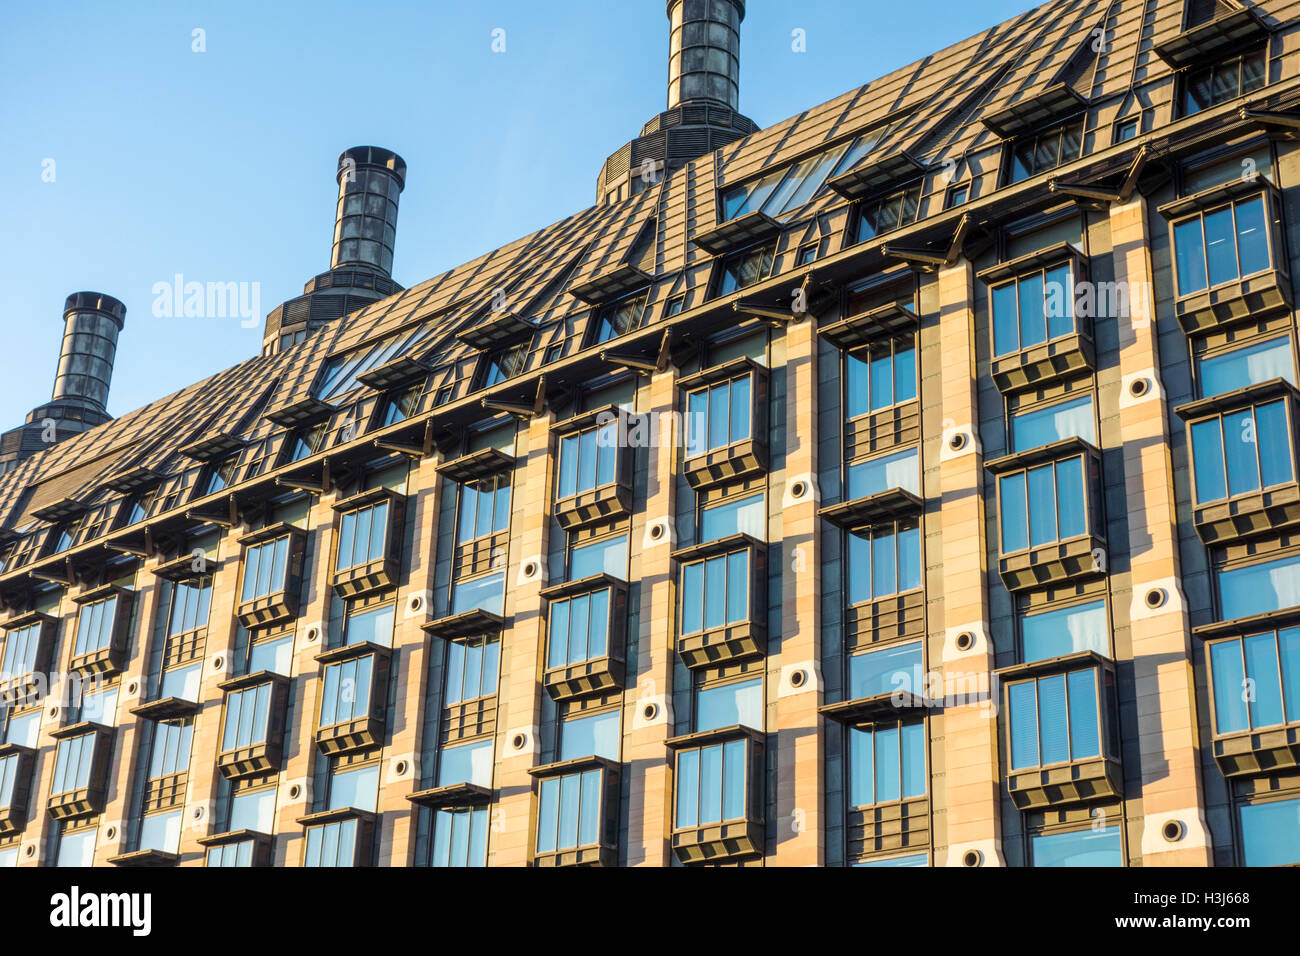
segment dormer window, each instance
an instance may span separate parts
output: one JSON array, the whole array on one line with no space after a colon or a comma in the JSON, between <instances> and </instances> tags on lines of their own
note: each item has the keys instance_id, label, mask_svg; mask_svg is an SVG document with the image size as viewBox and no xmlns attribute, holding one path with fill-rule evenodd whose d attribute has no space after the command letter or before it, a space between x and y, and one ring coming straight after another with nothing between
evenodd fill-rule
<instances>
[{"instance_id":1,"label":"dormer window","mask_svg":"<svg viewBox=\"0 0 1300 956\"><path fill-rule=\"evenodd\" d=\"M1267 56L1265 48L1261 47L1213 64L1190 70L1183 77L1180 110L1182 116L1189 116L1263 88L1266 81Z\"/></svg>"},{"instance_id":2,"label":"dormer window","mask_svg":"<svg viewBox=\"0 0 1300 956\"><path fill-rule=\"evenodd\" d=\"M851 169L867 156L882 138L888 127L879 127L848 142L844 142L750 182L727 189L722 195L720 218L730 220L757 211L773 217L797 210L811 200L828 180Z\"/></svg>"},{"instance_id":3,"label":"dormer window","mask_svg":"<svg viewBox=\"0 0 1300 956\"><path fill-rule=\"evenodd\" d=\"M626 297L599 310L592 339L592 344L599 344L607 342L637 328L644 312L647 296L644 291Z\"/></svg>"},{"instance_id":4,"label":"dormer window","mask_svg":"<svg viewBox=\"0 0 1300 956\"><path fill-rule=\"evenodd\" d=\"M386 402L382 421L385 426L392 425L408 419L418 411L419 404L424 392L424 383L419 383L396 391L390 394Z\"/></svg>"},{"instance_id":5,"label":"dormer window","mask_svg":"<svg viewBox=\"0 0 1300 956\"><path fill-rule=\"evenodd\" d=\"M327 423L322 421L302 429L295 433L289 448L289 452L286 458L287 463L300 461L317 453L322 446Z\"/></svg>"},{"instance_id":6,"label":"dormer window","mask_svg":"<svg viewBox=\"0 0 1300 956\"><path fill-rule=\"evenodd\" d=\"M529 352L529 343L525 341L502 350L488 357L483 377L483 387L490 387L518 376L523 373Z\"/></svg>"},{"instance_id":7,"label":"dormer window","mask_svg":"<svg viewBox=\"0 0 1300 956\"><path fill-rule=\"evenodd\" d=\"M771 275L775 257L775 243L768 243L737 253L724 261L720 278L717 295L724 296L735 292L766 279Z\"/></svg>"},{"instance_id":8,"label":"dormer window","mask_svg":"<svg viewBox=\"0 0 1300 956\"><path fill-rule=\"evenodd\" d=\"M234 454L212 467L208 474L206 483L202 495L214 494L227 488L234 482L239 461L239 454Z\"/></svg>"},{"instance_id":9,"label":"dormer window","mask_svg":"<svg viewBox=\"0 0 1300 956\"><path fill-rule=\"evenodd\" d=\"M1016 183L1078 159L1082 156L1085 116L1079 116L1069 121L1023 137L1016 141L1011 150L1008 183Z\"/></svg>"},{"instance_id":10,"label":"dormer window","mask_svg":"<svg viewBox=\"0 0 1300 956\"><path fill-rule=\"evenodd\" d=\"M919 184L873 200L863 201L859 211L856 241L862 242L910 224L916 221L920 206L921 188Z\"/></svg>"}]
</instances>

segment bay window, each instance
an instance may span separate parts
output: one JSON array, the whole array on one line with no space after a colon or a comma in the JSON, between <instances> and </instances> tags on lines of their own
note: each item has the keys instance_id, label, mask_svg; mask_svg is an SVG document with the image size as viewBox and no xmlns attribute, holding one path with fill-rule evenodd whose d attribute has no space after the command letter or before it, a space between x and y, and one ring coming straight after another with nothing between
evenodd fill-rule
<instances>
[{"instance_id":1,"label":"bay window","mask_svg":"<svg viewBox=\"0 0 1300 956\"><path fill-rule=\"evenodd\" d=\"M1199 503L1219 500L1294 481L1295 474L1292 456L1291 424L1285 402L1279 399L1190 423L1196 494Z\"/></svg>"},{"instance_id":2,"label":"bay window","mask_svg":"<svg viewBox=\"0 0 1300 956\"><path fill-rule=\"evenodd\" d=\"M86 674L110 674L119 672L124 664L133 592L111 587L84 592L77 600L79 606L70 669Z\"/></svg>"},{"instance_id":3,"label":"bay window","mask_svg":"<svg viewBox=\"0 0 1300 956\"><path fill-rule=\"evenodd\" d=\"M915 222L920 208L921 196L921 187L919 184L876 199L865 200L859 204L856 231L856 242L863 242Z\"/></svg>"},{"instance_id":4,"label":"bay window","mask_svg":"<svg viewBox=\"0 0 1300 956\"><path fill-rule=\"evenodd\" d=\"M360 493L335 504L335 510L340 513L332 586L341 597L349 598L395 587L397 583L402 526L404 518L404 497L381 486Z\"/></svg>"},{"instance_id":5,"label":"bay window","mask_svg":"<svg viewBox=\"0 0 1300 956\"><path fill-rule=\"evenodd\" d=\"M626 625L626 586L621 582L603 574L544 589L543 596L548 600L547 653L544 683L553 699L561 700L622 686L624 670L624 648Z\"/></svg>"},{"instance_id":6,"label":"bay window","mask_svg":"<svg viewBox=\"0 0 1300 956\"><path fill-rule=\"evenodd\" d=\"M921 535L919 523L913 518L857 530L848 534L848 550L846 561L848 601L853 605L920 588L922 584L921 549Z\"/></svg>"},{"instance_id":7,"label":"bay window","mask_svg":"<svg viewBox=\"0 0 1300 956\"><path fill-rule=\"evenodd\" d=\"M752 378L748 374L689 393L687 404L686 443L688 457L693 457L751 438Z\"/></svg>"},{"instance_id":8,"label":"bay window","mask_svg":"<svg viewBox=\"0 0 1300 956\"><path fill-rule=\"evenodd\" d=\"M615 865L617 861L617 824L619 768L613 760L585 757L533 769L531 773L537 780L537 827L533 864L540 866L587 865Z\"/></svg>"},{"instance_id":9,"label":"bay window","mask_svg":"<svg viewBox=\"0 0 1300 956\"><path fill-rule=\"evenodd\" d=\"M1101 750L1096 673L1091 668L1008 684L1010 739L1010 767L1014 770L1099 757Z\"/></svg>"},{"instance_id":10,"label":"bay window","mask_svg":"<svg viewBox=\"0 0 1300 956\"><path fill-rule=\"evenodd\" d=\"M342 809L326 811L299 818L297 822L305 827L303 867L351 867L370 866L375 824L374 814L362 810Z\"/></svg>"},{"instance_id":11,"label":"bay window","mask_svg":"<svg viewBox=\"0 0 1300 956\"><path fill-rule=\"evenodd\" d=\"M324 665L318 709L316 743L323 753L330 755L368 750L382 745L386 727L390 658L388 649L372 644L353 644L318 654L316 660Z\"/></svg>"},{"instance_id":12,"label":"bay window","mask_svg":"<svg viewBox=\"0 0 1300 956\"><path fill-rule=\"evenodd\" d=\"M758 854L763 850L764 815L762 770L763 752L763 734L750 728L737 727L670 738L667 745L674 751L673 846L678 858L687 863Z\"/></svg>"},{"instance_id":13,"label":"bay window","mask_svg":"<svg viewBox=\"0 0 1300 956\"><path fill-rule=\"evenodd\" d=\"M487 840L490 809L483 806L441 808L435 811L429 865L433 867L485 867L487 862Z\"/></svg>"},{"instance_id":14,"label":"bay window","mask_svg":"<svg viewBox=\"0 0 1300 956\"><path fill-rule=\"evenodd\" d=\"M234 779L279 771L282 759L284 728L288 698L288 681L278 675L262 672L222 682L221 687L225 692L224 717L217 759L220 770L227 778Z\"/></svg>"},{"instance_id":15,"label":"bay window","mask_svg":"<svg viewBox=\"0 0 1300 956\"><path fill-rule=\"evenodd\" d=\"M1200 212L1172 224L1178 295L1185 296L1273 268L1271 253L1265 195L1255 196Z\"/></svg>"},{"instance_id":16,"label":"bay window","mask_svg":"<svg viewBox=\"0 0 1300 956\"><path fill-rule=\"evenodd\" d=\"M1209 643L1208 650L1214 705L1214 725L1216 734L1223 735L1288 724L1300 724L1300 627L1291 627Z\"/></svg>"},{"instance_id":17,"label":"bay window","mask_svg":"<svg viewBox=\"0 0 1300 956\"><path fill-rule=\"evenodd\" d=\"M1069 262L1024 275L990 288L990 294L995 356L1001 356L1047 342L1075 332L1073 267Z\"/></svg>"},{"instance_id":18,"label":"bay window","mask_svg":"<svg viewBox=\"0 0 1300 956\"><path fill-rule=\"evenodd\" d=\"M925 725L919 722L873 724L849 727L849 806L860 807L889 803L925 796L927 789Z\"/></svg>"},{"instance_id":19,"label":"bay window","mask_svg":"<svg viewBox=\"0 0 1300 956\"><path fill-rule=\"evenodd\" d=\"M1079 455L1030 468L1000 477L998 488L1002 553L1007 554L1071 538L1088 533L1087 498L1085 492L1085 457Z\"/></svg>"},{"instance_id":20,"label":"bay window","mask_svg":"<svg viewBox=\"0 0 1300 956\"><path fill-rule=\"evenodd\" d=\"M765 648L766 622L764 618L766 579L763 545L746 535L740 534L707 542L674 552L674 559L679 562L679 633L678 650L687 666L694 668L729 660L761 655Z\"/></svg>"}]
</instances>

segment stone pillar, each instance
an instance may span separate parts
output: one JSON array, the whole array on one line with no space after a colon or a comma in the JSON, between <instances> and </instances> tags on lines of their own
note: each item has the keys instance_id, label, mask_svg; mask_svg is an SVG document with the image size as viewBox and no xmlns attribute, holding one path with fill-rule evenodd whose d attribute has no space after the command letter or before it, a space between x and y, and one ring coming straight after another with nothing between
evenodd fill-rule
<instances>
[{"instance_id":1,"label":"stone pillar","mask_svg":"<svg viewBox=\"0 0 1300 956\"><path fill-rule=\"evenodd\" d=\"M1204 800L1198 762L1198 726L1188 613L1181 587L1176 509L1165 395L1161 379L1145 199L1139 194L1130 203L1111 205L1109 219L1117 287L1127 292L1130 315L1117 317L1121 382L1119 408L1129 535L1130 606L1129 612L1141 770L1141 795L1144 818L1141 852L1143 865L1208 866L1213 854L1204 817ZM1187 831L1180 841L1168 843L1160 832L1169 821L1180 821ZM1147 606L1146 595L1157 588L1165 593L1164 603L1154 610ZM1131 385L1144 379L1146 390L1135 397ZM1114 589L1115 600L1124 600L1124 590ZM1136 847L1129 847L1130 858L1137 856Z\"/></svg>"},{"instance_id":2,"label":"stone pillar","mask_svg":"<svg viewBox=\"0 0 1300 956\"><path fill-rule=\"evenodd\" d=\"M785 368L786 446L784 486L781 492L781 560L782 602L779 650L770 661L769 699L775 698L775 732L768 737L777 757L777 819L768 821L769 843L775 830L775 851L767 861L778 866L812 866L825 864L823 721L818 709L824 698L820 669L821 562L819 552L819 496L817 492L817 335L813 320L788 323L785 336Z\"/></svg>"},{"instance_id":3,"label":"stone pillar","mask_svg":"<svg viewBox=\"0 0 1300 956\"><path fill-rule=\"evenodd\" d=\"M1000 774L998 754L998 690L992 676L995 657L988 625L988 612L983 457L977 434L978 419L974 281L971 263L963 259L953 266L939 269L938 277L943 427L939 455L939 520L941 539L943 653L938 662L931 653L931 670L942 669L945 695L957 695L944 706L942 741L930 747L936 782L941 779L946 795L931 802L944 810L942 825L936 828L935 863L959 867L971 852L979 854L979 865L1003 865L1000 841ZM964 652L957 648L956 637L965 631L974 635L974 644Z\"/></svg>"}]
</instances>

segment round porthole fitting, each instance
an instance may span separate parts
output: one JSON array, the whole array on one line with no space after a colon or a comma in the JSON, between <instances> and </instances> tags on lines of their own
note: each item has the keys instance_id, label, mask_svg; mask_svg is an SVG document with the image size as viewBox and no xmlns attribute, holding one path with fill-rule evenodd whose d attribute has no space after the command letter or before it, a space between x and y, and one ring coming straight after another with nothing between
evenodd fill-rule
<instances>
[{"instance_id":1,"label":"round porthole fitting","mask_svg":"<svg viewBox=\"0 0 1300 956\"><path fill-rule=\"evenodd\" d=\"M804 498L807 493L808 489L807 483L801 479L793 482L790 489L792 498L798 500Z\"/></svg>"},{"instance_id":2,"label":"round porthole fitting","mask_svg":"<svg viewBox=\"0 0 1300 956\"><path fill-rule=\"evenodd\" d=\"M665 530L665 525L661 522L656 522L649 528L649 535L652 540L659 540L664 536Z\"/></svg>"},{"instance_id":3,"label":"round porthole fitting","mask_svg":"<svg viewBox=\"0 0 1300 956\"><path fill-rule=\"evenodd\" d=\"M306 639L308 643L313 643L317 641L319 636L319 629L316 625L308 628L306 635Z\"/></svg>"},{"instance_id":4,"label":"round porthole fitting","mask_svg":"<svg viewBox=\"0 0 1300 956\"><path fill-rule=\"evenodd\" d=\"M1130 394L1134 397L1140 397L1146 394L1150 388L1150 381L1144 377L1140 377L1135 379L1130 383L1129 388Z\"/></svg>"},{"instance_id":5,"label":"round porthole fitting","mask_svg":"<svg viewBox=\"0 0 1300 956\"><path fill-rule=\"evenodd\" d=\"M57 705L50 707L49 716L56 719L59 713L59 709Z\"/></svg>"},{"instance_id":6,"label":"round porthole fitting","mask_svg":"<svg viewBox=\"0 0 1300 956\"><path fill-rule=\"evenodd\" d=\"M216 656L213 660L213 670L219 671L223 669L224 662L222 656Z\"/></svg>"},{"instance_id":7,"label":"round porthole fitting","mask_svg":"<svg viewBox=\"0 0 1300 956\"><path fill-rule=\"evenodd\" d=\"M423 606L423 600L421 595L416 594L411 596L408 603L409 610L413 612L417 612L421 610Z\"/></svg>"},{"instance_id":8,"label":"round porthole fitting","mask_svg":"<svg viewBox=\"0 0 1300 956\"><path fill-rule=\"evenodd\" d=\"M962 866L970 868L978 867L982 865L983 855L981 851L973 849L965 852L962 856Z\"/></svg>"},{"instance_id":9,"label":"round porthole fitting","mask_svg":"<svg viewBox=\"0 0 1300 956\"><path fill-rule=\"evenodd\" d=\"M797 669L792 671L789 678L791 686L795 688L803 687L807 679L806 671L802 669Z\"/></svg>"},{"instance_id":10,"label":"round porthole fitting","mask_svg":"<svg viewBox=\"0 0 1300 956\"><path fill-rule=\"evenodd\" d=\"M950 448L954 451L960 451L965 447L967 440L967 436L962 432L954 432L950 437L948 443Z\"/></svg>"},{"instance_id":11,"label":"round porthole fitting","mask_svg":"<svg viewBox=\"0 0 1300 956\"><path fill-rule=\"evenodd\" d=\"M396 764L394 769L397 776L405 776L408 769L408 764L406 760L399 760Z\"/></svg>"},{"instance_id":12,"label":"round porthole fitting","mask_svg":"<svg viewBox=\"0 0 1300 956\"><path fill-rule=\"evenodd\" d=\"M291 800L295 800L298 799L302 792L301 786L298 784L292 784L288 790L288 795Z\"/></svg>"},{"instance_id":13,"label":"round porthole fitting","mask_svg":"<svg viewBox=\"0 0 1300 956\"><path fill-rule=\"evenodd\" d=\"M958 650L963 652L970 651L975 645L975 635L969 631L963 631L956 636L955 641L955 645Z\"/></svg>"},{"instance_id":14,"label":"round porthole fitting","mask_svg":"<svg viewBox=\"0 0 1300 956\"><path fill-rule=\"evenodd\" d=\"M203 815L203 807L197 807L193 809L192 818L197 821L202 819Z\"/></svg>"},{"instance_id":15,"label":"round porthole fitting","mask_svg":"<svg viewBox=\"0 0 1300 956\"><path fill-rule=\"evenodd\" d=\"M115 826L110 825L105 832L105 838L111 841L115 839L117 835L117 830Z\"/></svg>"},{"instance_id":16,"label":"round porthole fitting","mask_svg":"<svg viewBox=\"0 0 1300 956\"><path fill-rule=\"evenodd\" d=\"M1186 828L1182 821L1176 820L1169 820L1162 825L1161 834L1164 840L1169 843L1176 843L1183 839L1186 833Z\"/></svg>"},{"instance_id":17,"label":"round porthole fitting","mask_svg":"<svg viewBox=\"0 0 1300 956\"><path fill-rule=\"evenodd\" d=\"M536 562L530 560L523 565L523 574L525 578L531 578L535 576L539 570Z\"/></svg>"},{"instance_id":18,"label":"round porthole fitting","mask_svg":"<svg viewBox=\"0 0 1300 956\"><path fill-rule=\"evenodd\" d=\"M512 745L514 750L522 750L525 746L527 742L527 738L525 734L521 733L516 733L512 739Z\"/></svg>"},{"instance_id":19,"label":"round porthole fitting","mask_svg":"<svg viewBox=\"0 0 1300 956\"><path fill-rule=\"evenodd\" d=\"M644 705L642 712L643 718L647 721L651 721L655 719L658 713L658 708L656 704L652 702Z\"/></svg>"},{"instance_id":20,"label":"round porthole fitting","mask_svg":"<svg viewBox=\"0 0 1300 956\"><path fill-rule=\"evenodd\" d=\"M128 696L135 696L138 691L138 682L133 681L128 685L127 690Z\"/></svg>"},{"instance_id":21,"label":"round porthole fitting","mask_svg":"<svg viewBox=\"0 0 1300 956\"><path fill-rule=\"evenodd\" d=\"M35 856L35 852L36 848L35 845L29 844L25 849L24 853L26 857L31 858Z\"/></svg>"},{"instance_id":22,"label":"round porthole fitting","mask_svg":"<svg viewBox=\"0 0 1300 956\"><path fill-rule=\"evenodd\" d=\"M1150 609L1157 609L1164 605L1167 597L1165 590L1159 587L1148 590L1144 598L1146 606Z\"/></svg>"}]
</instances>

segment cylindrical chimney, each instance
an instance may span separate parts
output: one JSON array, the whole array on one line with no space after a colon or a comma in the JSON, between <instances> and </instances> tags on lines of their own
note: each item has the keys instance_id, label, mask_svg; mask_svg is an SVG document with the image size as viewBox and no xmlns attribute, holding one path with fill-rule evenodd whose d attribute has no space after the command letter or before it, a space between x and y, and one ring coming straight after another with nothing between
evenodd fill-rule
<instances>
[{"instance_id":1,"label":"cylindrical chimney","mask_svg":"<svg viewBox=\"0 0 1300 956\"><path fill-rule=\"evenodd\" d=\"M54 402L79 405L107 414L106 406L115 358L118 336L123 328L126 311L125 305L113 297L100 293L83 291L68 296L63 314L65 326L59 363L52 396Z\"/></svg>"},{"instance_id":2,"label":"cylindrical chimney","mask_svg":"<svg viewBox=\"0 0 1300 956\"><path fill-rule=\"evenodd\" d=\"M399 197L404 185L406 165L402 158L390 150L372 146L349 148L340 154L337 175L339 190L331 263L331 269L364 267L390 277L392 265Z\"/></svg>"},{"instance_id":3,"label":"cylindrical chimney","mask_svg":"<svg viewBox=\"0 0 1300 956\"><path fill-rule=\"evenodd\" d=\"M740 25L745 15L744 0L668 0L667 11L670 22L670 41L668 109L694 102L711 102L738 111Z\"/></svg>"}]
</instances>

